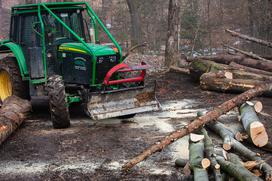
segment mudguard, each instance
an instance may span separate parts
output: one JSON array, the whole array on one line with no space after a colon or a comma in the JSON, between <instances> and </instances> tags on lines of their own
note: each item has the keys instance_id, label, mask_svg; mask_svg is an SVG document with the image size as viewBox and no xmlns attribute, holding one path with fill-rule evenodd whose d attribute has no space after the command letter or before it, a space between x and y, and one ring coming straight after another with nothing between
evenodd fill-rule
<instances>
[{"instance_id":1,"label":"mudguard","mask_svg":"<svg viewBox=\"0 0 272 181\"><path fill-rule=\"evenodd\" d=\"M12 54L16 57L17 63L18 63L22 78L24 79L22 80L26 80L29 74L27 67L26 61L22 49L18 44L8 41L4 41L0 42L0 53L14 53Z\"/></svg>"}]
</instances>

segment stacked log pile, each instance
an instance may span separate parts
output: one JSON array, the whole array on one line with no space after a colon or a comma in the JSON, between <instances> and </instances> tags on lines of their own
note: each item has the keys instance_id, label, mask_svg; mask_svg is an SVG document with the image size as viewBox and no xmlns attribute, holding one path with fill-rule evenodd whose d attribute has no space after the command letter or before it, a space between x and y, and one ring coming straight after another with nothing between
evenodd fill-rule
<instances>
[{"instance_id":1,"label":"stacked log pile","mask_svg":"<svg viewBox=\"0 0 272 181\"><path fill-rule=\"evenodd\" d=\"M272 181L272 167L263 159L261 154L254 152L243 144L245 142L250 143L252 147L260 148L272 152L268 137L268 135L264 126L257 115L262 111L263 105L258 101L249 101L249 100L258 96L272 91L272 83L266 83L264 84L255 86L255 87L206 112L200 112L195 120L186 126L173 132L159 141L149 147L141 153L126 163L123 167L124 171L128 171L138 163L146 159L153 154L164 149L165 147L188 134L190 135L189 142L189 160L180 159L176 160L176 166L183 167L184 179L199 181L200 180L214 180L218 181L231 179L243 181L248 180L256 181L261 180ZM217 120L222 115L227 113L232 110L239 110L237 116L237 122L239 126L230 128ZM222 139L222 144L220 143L214 144L209 134L209 132L216 134Z\"/></svg>"},{"instance_id":2,"label":"stacked log pile","mask_svg":"<svg viewBox=\"0 0 272 181\"><path fill-rule=\"evenodd\" d=\"M256 86L272 81L272 61L250 52L245 51L228 45L224 45L227 49L236 52L227 52L223 54L208 56L201 56L193 58L187 58L187 61L190 62L188 69L183 69L175 67L172 67L172 71L173 70L181 72L185 74L189 74L195 81L199 81L201 88L204 90L223 92L240 93L250 89ZM265 46L271 47L272 43L245 35L229 30L225 30L233 36L264 45ZM271 97L271 92L267 92L266 95Z\"/></svg>"}]
</instances>

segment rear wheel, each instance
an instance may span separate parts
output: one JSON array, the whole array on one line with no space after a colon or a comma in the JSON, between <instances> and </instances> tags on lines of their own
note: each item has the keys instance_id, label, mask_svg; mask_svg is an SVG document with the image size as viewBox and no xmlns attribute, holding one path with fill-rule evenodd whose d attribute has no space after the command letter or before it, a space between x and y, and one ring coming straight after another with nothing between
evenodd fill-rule
<instances>
[{"instance_id":1,"label":"rear wheel","mask_svg":"<svg viewBox=\"0 0 272 181\"><path fill-rule=\"evenodd\" d=\"M0 99L1 103L3 101L10 96L14 95L23 98L27 98L28 93L27 82L24 82L22 79L20 71L17 63L16 58L12 57L5 57L4 59L0 60Z\"/></svg>"},{"instance_id":2,"label":"rear wheel","mask_svg":"<svg viewBox=\"0 0 272 181\"><path fill-rule=\"evenodd\" d=\"M65 87L64 82L61 76L57 75L54 75L48 79L48 84L47 84L49 99L49 104L50 108L51 118L53 125L53 127L57 129L68 128L70 125L70 118L68 104L66 96Z\"/></svg>"}]
</instances>

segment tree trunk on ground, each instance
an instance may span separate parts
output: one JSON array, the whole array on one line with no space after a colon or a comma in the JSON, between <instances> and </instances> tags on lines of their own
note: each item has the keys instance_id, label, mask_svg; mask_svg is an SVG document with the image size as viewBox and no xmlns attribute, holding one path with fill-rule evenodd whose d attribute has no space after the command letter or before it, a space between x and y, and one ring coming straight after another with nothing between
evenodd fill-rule
<instances>
[{"instance_id":1,"label":"tree trunk on ground","mask_svg":"<svg viewBox=\"0 0 272 181\"><path fill-rule=\"evenodd\" d=\"M268 46L268 47L272 48L272 43L267 41L252 37L251 37L247 35L243 34L227 29L226 31L232 35L232 36L237 37L250 41L263 45Z\"/></svg>"},{"instance_id":2,"label":"tree trunk on ground","mask_svg":"<svg viewBox=\"0 0 272 181\"><path fill-rule=\"evenodd\" d=\"M241 121L247 133L253 144L259 147L261 147L265 146L268 142L268 136L266 130L264 126L260 121L254 109L253 105L249 105L248 103L244 103L240 108Z\"/></svg>"},{"instance_id":3,"label":"tree trunk on ground","mask_svg":"<svg viewBox=\"0 0 272 181\"><path fill-rule=\"evenodd\" d=\"M132 46L138 45L142 43L143 39L143 34L141 24L141 20L140 15L138 11L137 5L137 1L133 0L126 0L128 6L131 19L131 42Z\"/></svg>"},{"instance_id":4,"label":"tree trunk on ground","mask_svg":"<svg viewBox=\"0 0 272 181\"><path fill-rule=\"evenodd\" d=\"M179 32L178 29L180 23L179 18L180 17L179 15L180 9L178 0L169 0L168 19L168 28L166 44L165 57L165 66L169 68L171 66L176 66L180 58L180 54L178 48L178 44L177 37Z\"/></svg>"},{"instance_id":5,"label":"tree trunk on ground","mask_svg":"<svg viewBox=\"0 0 272 181\"><path fill-rule=\"evenodd\" d=\"M220 181L222 180L222 176L220 170L220 166L217 161L215 156L214 147L212 140L209 136L206 130L203 127L201 131L204 136L205 156L206 154L207 158L211 161L211 168L213 172L214 178L215 181Z\"/></svg>"},{"instance_id":6,"label":"tree trunk on ground","mask_svg":"<svg viewBox=\"0 0 272 181\"><path fill-rule=\"evenodd\" d=\"M217 134L223 139L225 139L225 137L229 137L227 138L230 139L228 150L232 149L232 150L237 152L238 153L242 156L246 158L251 161L257 161L261 163L256 167L260 170L265 173L265 175L266 181L272 181L272 167L263 160L262 159L258 154L252 151L236 140L234 139L233 134L234 133L230 133L229 130L225 129L224 126L218 126L219 122L215 122L207 125L212 131L213 131ZM220 162L218 163L222 166Z\"/></svg>"},{"instance_id":7,"label":"tree trunk on ground","mask_svg":"<svg viewBox=\"0 0 272 181\"><path fill-rule=\"evenodd\" d=\"M198 129L205 124L212 121L217 119L222 115L228 112L234 108L244 103L244 102L249 100L262 94L265 92L270 91L272 90L272 83L268 84L264 84L241 94L222 104L200 117L195 119L195 120L185 127L177 130L173 132L169 135L149 147L140 154L134 158L130 160L123 166L123 170L128 170L151 155L159 151L160 151L170 144L179 139Z\"/></svg>"},{"instance_id":8,"label":"tree trunk on ground","mask_svg":"<svg viewBox=\"0 0 272 181\"><path fill-rule=\"evenodd\" d=\"M204 158L204 144L203 140L197 141L199 142L193 142L190 138L189 149L189 156L190 166L193 171L194 175L194 180L196 181L201 180L206 181L210 180L208 178L208 174L205 167L204 169L202 163L202 162Z\"/></svg>"},{"instance_id":9,"label":"tree trunk on ground","mask_svg":"<svg viewBox=\"0 0 272 181\"><path fill-rule=\"evenodd\" d=\"M225 45L227 48L234 50L237 52L238 52L252 58L263 61L263 62L272 63L271 61L264 58L258 55L251 52L249 52L242 50L239 49L234 47Z\"/></svg>"},{"instance_id":10,"label":"tree trunk on ground","mask_svg":"<svg viewBox=\"0 0 272 181\"><path fill-rule=\"evenodd\" d=\"M245 58L244 56L236 55L235 56L231 55L221 55L217 56L206 56L197 58L193 58L195 59L193 60L203 58L203 60L208 60L223 64L229 64L232 62L238 63L238 64L252 68L258 69L270 72L272 71L272 61L267 62L263 62L263 61L250 58Z\"/></svg>"},{"instance_id":11,"label":"tree trunk on ground","mask_svg":"<svg viewBox=\"0 0 272 181\"><path fill-rule=\"evenodd\" d=\"M228 65L227 65L216 63L212 61L206 60L196 60L192 62L191 61L190 68L190 74L191 76L194 80L199 81L200 77L205 73L210 72L216 72L224 70L225 71L231 71L231 67L230 69Z\"/></svg>"},{"instance_id":12,"label":"tree trunk on ground","mask_svg":"<svg viewBox=\"0 0 272 181\"><path fill-rule=\"evenodd\" d=\"M233 62L232 61L229 65L234 68L241 69L246 70L244 71L251 72L257 74L265 75L268 76L272 76L272 73L270 72L265 71L258 69L253 68L241 65L237 63Z\"/></svg>"},{"instance_id":13,"label":"tree trunk on ground","mask_svg":"<svg viewBox=\"0 0 272 181\"><path fill-rule=\"evenodd\" d=\"M261 85L266 83L263 81L254 80L234 79L229 79L224 77L224 74L220 73L216 73L210 72L211 73L206 73L201 76L200 81L200 87L204 90L214 91L223 92L240 93L253 88L258 85ZM272 94L271 90L270 92L265 93L266 96L271 96Z\"/></svg>"},{"instance_id":14,"label":"tree trunk on ground","mask_svg":"<svg viewBox=\"0 0 272 181\"><path fill-rule=\"evenodd\" d=\"M27 117L31 110L31 105L29 101L23 100L19 98L14 96L15 97L10 97L5 100L0 110L0 145L7 139L9 135L15 131Z\"/></svg>"},{"instance_id":15,"label":"tree trunk on ground","mask_svg":"<svg viewBox=\"0 0 272 181\"><path fill-rule=\"evenodd\" d=\"M241 181L247 180L248 181L256 181L261 180L246 169L228 161L227 161L222 157L218 156L217 159L217 160L221 167L224 171L238 180Z\"/></svg>"}]
</instances>

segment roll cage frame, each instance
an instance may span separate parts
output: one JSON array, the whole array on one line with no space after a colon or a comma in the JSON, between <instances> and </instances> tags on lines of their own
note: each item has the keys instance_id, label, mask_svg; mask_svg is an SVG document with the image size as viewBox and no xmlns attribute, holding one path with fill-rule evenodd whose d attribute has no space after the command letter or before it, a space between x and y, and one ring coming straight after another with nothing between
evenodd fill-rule
<instances>
[{"instance_id":1,"label":"roll cage frame","mask_svg":"<svg viewBox=\"0 0 272 181\"><path fill-rule=\"evenodd\" d=\"M100 19L88 3L84 2L63 2L61 3L44 3L32 4L16 6L12 8L12 15L16 14L20 14L33 12L37 12L38 16L38 22L36 22L40 24L41 31L38 36L41 36L42 50L42 61L44 69L44 78L40 79L30 80L34 84L39 84L47 82L47 69L46 50L45 31L45 27L44 22L42 16L42 12L45 11L54 18L67 30L81 43L86 47L86 49L92 58L92 77L91 86L96 86L96 60L97 58L92 50L86 41L85 41L79 36L64 22L56 15L53 11L58 9L59 10L66 8L78 8L80 7L87 12L86 14L90 17L91 23L94 28L95 32L95 43L98 39L98 24L116 47L120 56L119 62L122 62L122 51L121 47ZM0 44L4 45L4 43L12 42L10 40L6 40L0 43ZM26 76L21 76L24 77Z\"/></svg>"}]
</instances>

